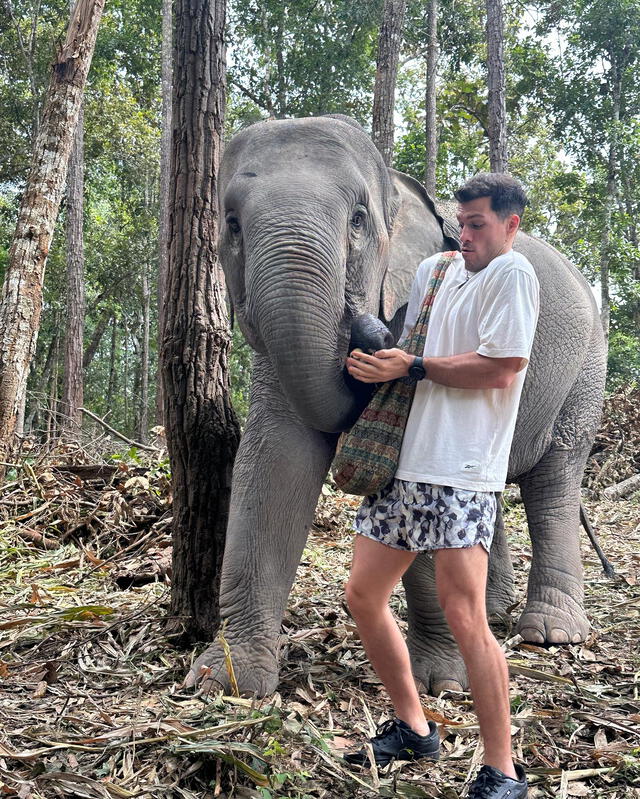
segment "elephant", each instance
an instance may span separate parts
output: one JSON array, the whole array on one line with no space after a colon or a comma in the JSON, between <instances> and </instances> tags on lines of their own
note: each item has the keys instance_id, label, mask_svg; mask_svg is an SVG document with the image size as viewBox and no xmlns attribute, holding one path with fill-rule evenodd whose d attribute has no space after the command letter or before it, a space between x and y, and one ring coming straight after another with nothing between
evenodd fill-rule
<instances>
[{"instance_id":1,"label":"elephant","mask_svg":"<svg viewBox=\"0 0 640 799\"><path fill-rule=\"evenodd\" d=\"M242 694L267 695L277 690L281 622L321 489L331 464L340 434L354 423L369 399L368 389L349 378L343 363L353 343L373 351L396 340L417 265L434 252L458 248L455 224L441 216L423 186L413 178L387 167L360 124L343 115L258 122L236 134L226 146L219 173L220 226L218 252L236 318L255 356L248 418L234 467L229 522L220 584L220 611L238 685ZM511 449L508 480L519 483L530 529L532 557L526 605L516 628L525 641L563 643L583 641L590 627L583 608L583 578L578 535L581 477L600 416L606 367L604 337L592 291L580 272L551 246L520 231L514 246L532 262L540 283L540 315ZM420 554L404 577L408 614L407 642L416 681L428 692L467 688L465 668L437 601L431 556ZM514 604L513 572L500 513L490 559L487 605L491 613ZM215 642L195 661L186 679L187 686L215 683L229 691L224 652Z\"/></svg>"}]
</instances>

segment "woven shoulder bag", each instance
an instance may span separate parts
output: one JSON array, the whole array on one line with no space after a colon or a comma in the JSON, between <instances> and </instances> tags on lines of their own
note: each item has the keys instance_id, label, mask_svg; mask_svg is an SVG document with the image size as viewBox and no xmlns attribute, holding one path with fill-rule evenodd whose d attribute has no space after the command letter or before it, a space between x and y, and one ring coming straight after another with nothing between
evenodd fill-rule
<instances>
[{"instance_id":1,"label":"woven shoulder bag","mask_svg":"<svg viewBox=\"0 0 640 799\"><path fill-rule=\"evenodd\" d=\"M342 445L334 459L332 469L334 480L338 487L345 492L365 496L377 493L392 480L397 469L403 437L416 386L415 382L401 378L380 384L364 411L349 432L344 435ZM419 356L423 354L431 311L435 297L443 281L446 271L458 252L445 252L440 257L432 274L417 322L406 339L403 349L413 355Z\"/></svg>"}]
</instances>

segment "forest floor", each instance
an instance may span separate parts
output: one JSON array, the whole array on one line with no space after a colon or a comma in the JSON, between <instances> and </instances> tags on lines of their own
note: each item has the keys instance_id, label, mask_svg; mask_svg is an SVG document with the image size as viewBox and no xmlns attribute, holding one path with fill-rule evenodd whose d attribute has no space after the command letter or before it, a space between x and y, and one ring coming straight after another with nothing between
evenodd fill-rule
<instances>
[{"instance_id":1,"label":"forest floor","mask_svg":"<svg viewBox=\"0 0 640 799\"><path fill-rule=\"evenodd\" d=\"M394 764L386 771L350 768L340 758L345 749L360 745L390 713L388 698L368 663L342 599L352 544L351 522L358 501L325 486L283 623L284 645L279 693L262 700L188 692L180 684L198 650L177 650L163 633L169 602L170 500L165 462L135 463L139 455L132 451L109 464L90 465L76 455L24 459L0 491L0 728L0 795L10 797L87 797L91 799L249 797L302 799L342 797L464 797L483 756L470 696L460 692L422 698L426 717L439 723L443 757L438 763ZM531 555L523 506L514 500L506 505L506 521L516 575L519 604L506 619L495 620L494 632L506 651L510 667L513 745L518 760L525 764L533 797L597 797L640 799L640 494L622 500L586 499L588 512L617 576L607 579L584 533L585 605L593 628L587 640L579 645L540 647L521 643L511 628L523 604ZM391 602L402 627L407 611L400 587ZM613 469L610 456L599 459L594 473Z\"/></svg>"}]
</instances>

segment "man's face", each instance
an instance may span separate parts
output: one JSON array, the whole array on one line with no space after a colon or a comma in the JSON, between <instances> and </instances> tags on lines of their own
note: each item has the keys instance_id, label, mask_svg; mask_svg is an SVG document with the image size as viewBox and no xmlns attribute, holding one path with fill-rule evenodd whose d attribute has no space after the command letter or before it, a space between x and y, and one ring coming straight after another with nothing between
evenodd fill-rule
<instances>
[{"instance_id":1,"label":"man's face","mask_svg":"<svg viewBox=\"0 0 640 799\"><path fill-rule=\"evenodd\" d=\"M487 197L480 197L468 202L458 204L457 219L460 226L460 234L462 254L467 269L476 272L486 267L493 258L510 250L519 224L519 217L513 213L504 219L500 218L491 208L491 199Z\"/></svg>"}]
</instances>

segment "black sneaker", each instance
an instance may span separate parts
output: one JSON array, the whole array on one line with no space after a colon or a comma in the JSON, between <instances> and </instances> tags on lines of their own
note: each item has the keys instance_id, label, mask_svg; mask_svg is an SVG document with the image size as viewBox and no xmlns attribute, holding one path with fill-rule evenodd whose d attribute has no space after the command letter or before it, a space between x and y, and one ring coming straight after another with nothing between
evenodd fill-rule
<instances>
[{"instance_id":1,"label":"black sneaker","mask_svg":"<svg viewBox=\"0 0 640 799\"><path fill-rule=\"evenodd\" d=\"M413 761L425 757L436 761L439 757L439 736L435 722L429 722L430 733L423 736L418 734L402 720L394 719L385 722L377 728L377 733L371 740L373 751L377 766L382 767L387 765L393 760ZM370 762L367 748L344 756L344 760L348 763L354 765L368 766Z\"/></svg>"},{"instance_id":2,"label":"black sneaker","mask_svg":"<svg viewBox=\"0 0 640 799\"><path fill-rule=\"evenodd\" d=\"M472 785L468 794L468 799L526 799L528 795L528 785L523 767L516 764L515 768L518 780L508 777L501 771L485 764L481 769L476 780Z\"/></svg>"}]
</instances>

